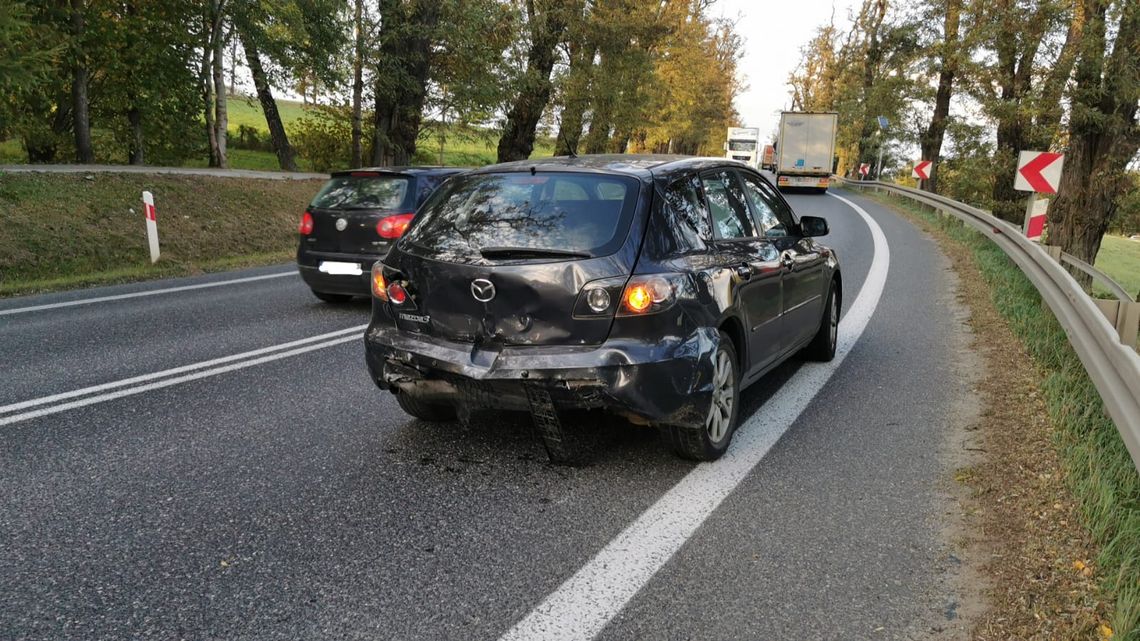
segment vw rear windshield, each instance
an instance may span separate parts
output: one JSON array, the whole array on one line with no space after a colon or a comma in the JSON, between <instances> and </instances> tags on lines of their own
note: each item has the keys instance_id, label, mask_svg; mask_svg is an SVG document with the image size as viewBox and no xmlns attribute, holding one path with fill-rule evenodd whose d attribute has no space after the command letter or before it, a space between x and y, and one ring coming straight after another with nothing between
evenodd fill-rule
<instances>
[{"instance_id":1,"label":"vw rear windshield","mask_svg":"<svg viewBox=\"0 0 1140 641\"><path fill-rule=\"evenodd\" d=\"M402 241L402 246L416 254L442 261L481 264L506 260L558 260L604 256L614 253L624 242L637 202L640 181L629 177L571 172L530 174L530 172L477 174L452 179L427 201Z\"/></svg>"},{"instance_id":2,"label":"vw rear windshield","mask_svg":"<svg viewBox=\"0 0 1140 641\"><path fill-rule=\"evenodd\" d=\"M322 209L367 209L390 210L398 209L404 206L408 194L410 178L400 176L370 175L348 175L334 177L327 182L311 203L311 208Z\"/></svg>"}]
</instances>

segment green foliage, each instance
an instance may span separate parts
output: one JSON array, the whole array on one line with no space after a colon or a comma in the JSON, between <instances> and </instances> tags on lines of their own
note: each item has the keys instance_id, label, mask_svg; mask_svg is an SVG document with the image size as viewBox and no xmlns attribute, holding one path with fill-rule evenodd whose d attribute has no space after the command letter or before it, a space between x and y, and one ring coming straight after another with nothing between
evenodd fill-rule
<instances>
[{"instance_id":1,"label":"green foliage","mask_svg":"<svg viewBox=\"0 0 1140 641\"><path fill-rule=\"evenodd\" d=\"M1118 207L1111 222L1110 228L1123 235L1140 234L1140 173L1134 172L1128 176L1133 188L1126 190L1117 203Z\"/></svg>"},{"instance_id":2,"label":"green foliage","mask_svg":"<svg viewBox=\"0 0 1140 641\"><path fill-rule=\"evenodd\" d=\"M351 134L350 115L345 108L329 107L319 107L310 111L295 122L291 130L292 141L300 156L304 158L314 171L324 172L349 168L351 159Z\"/></svg>"}]
</instances>

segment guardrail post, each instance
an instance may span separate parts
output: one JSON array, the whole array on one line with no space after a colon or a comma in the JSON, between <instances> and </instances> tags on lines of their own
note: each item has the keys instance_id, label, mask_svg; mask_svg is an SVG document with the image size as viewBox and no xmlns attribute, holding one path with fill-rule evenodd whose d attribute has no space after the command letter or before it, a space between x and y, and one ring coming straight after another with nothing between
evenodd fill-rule
<instances>
[{"instance_id":1,"label":"guardrail post","mask_svg":"<svg viewBox=\"0 0 1140 641\"><path fill-rule=\"evenodd\" d=\"M1062 262L1061 258L1062 252L1062 248L1058 246L1048 245L1043 246L1043 247L1048 255L1055 261L1059 263Z\"/></svg>"},{"instance_id":2,"label":"guardrail post","mask_svg":"<svg viewBox=\"0 0 1140 641\"><path fill-rule=\"evenodd\" d=\"M1127 346L1137 349L1138 341L1138 334L1140 334L1140 302L1130 302L1122 301L1118 309L1115 326L1120 337L1121 342Z\"/></svg>"}]
</instances>

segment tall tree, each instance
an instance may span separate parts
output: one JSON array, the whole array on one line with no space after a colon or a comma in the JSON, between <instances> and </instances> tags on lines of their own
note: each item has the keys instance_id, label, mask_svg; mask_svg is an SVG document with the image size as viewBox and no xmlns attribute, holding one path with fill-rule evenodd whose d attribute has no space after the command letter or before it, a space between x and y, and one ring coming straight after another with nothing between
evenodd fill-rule
<instances>
[{"instance_id":1,"label":"tall tree","mask_svg":"<svg viewBox=\"0 0 1140 641\"><path fill-rule=\"evenodd\" d=\"M959 33L963 4L963 0L943 0L934 3L934 7L943 13L943 32L938 48L938 81L932 117L920 140L921 159L932 161L930 179L924 181L923 188L930 192L937 192L938 168L941 158L942 147L949 117L949 110L954 87L954 82L959 66L959 60L962 55Z\"/></svg>"},{"instance_id":2,"label":"tall tree","mask_svg":"<svg viewBox=\"0 0 1140 641\"><path fill-rule=\"evenodd\" d=\"M1085 23L1080 40L1069 126L1069 145L1057 198L1049 209L1049 242L1087 262L1093 263L1121 197L1132 188L1132 181L1125 171L1140 149L1140 124L1137 119L1140 96L1140 0L1082 0L1082 12Z\"/></svg>"},{"instance_id":3,"label":"tall tree","mask_svg":"<svg viewBox=\"0 0 1140 641\"><path fill-rule=\"evenodd\" d=\"M1055 105L1045 110L1059 121L1047 123L1039 114L1046 95L1058 100L1071 74L1071 57L1059 56L1050 60L1047 47L1078 14L1073 11L1073 0L1043 0L1025 5L1017 0L983 0L977 3L979 15L975 20L987 28L986 47L995 53L995 61L981 70L981 81L975 84L981 91L979 97L986 112L996 123L996 149L994 159L992 203L994 214L1009 221L1020 223L1023 216L1023 195L1012 189L1018 153L1035 141L1041 142L1041 132L1059 125L1060 111ZM1078 32L1068 29L1069 36Z\"/></svg>"},{"instance_id":4,"label":"tall tree","mask_svg":"<svg viewBox=\"0 0 1140 641\"><path fill-rule=\"evenodd\" d=\"M211 0L212 34L212 71L211 75L214 116L214 135L216 142L216 167L227 168L229 165L227 151L228 119L224 60L226 41L226 0Z\"/></svg>"},{"instance_id":5,"label":"tall tree","mask_svg":"<svg viewBox=\"0 0 1140 641\"><path fill-rule=\"evenodd\" d=\"M374 93L373 151L372 164L384 166L408 164L416 148L431 71L431 60L433 37L440 15L440 4L430 0L380 0L380 10L382 21Z\"/></svg>"},{"instance_id":6,"label":"tall tree","mask_svg":"<svg viewBox=\"0 0 1140 641\"><path fill-rule=\"evenodd\" d=\"M363 9L365 0L354 0L353 23L353 82L352 86L351 167L355 168L361 166L363 162L363 153L362 142L363 138L362 119L363 85L363 69L365 50L364 17Z\"/></svg>"},{"instance_id":7,"label":"tall tree","mask_svg":"<svg viewBox=\"0 0 1140 641\"><path fill-rule=\"evenodd\" d=\"M551 74L557 55L556 47L563 40L569 17L579 9L580 0L525 0L526 24L530 42L525 70L521 77L513 104L508 111L503 131L498 144L498 161L503 162L528 158L533 150L538 123L549 102L552 91Z\"/></svg>"},{"instance_id":8,"label":"tall tree","mask_svg":"<svg viewBox=\"0 0 1140 641\"><path fill-rule=\"evenodd\" d=\"M281 168L286 171L297 171L296 154L290 143L273 94L268 75L264 67L256 42L256 37L248 32L241 32L241 38L247 64L255 86L255 90L269 129L271 145Z\"/></svg>"},{"instance_id":9,"label":"tall tree","mask_svg":"<svg viewBox=\"0 0 1140 641\"><path fill-rule=\"evenodd\" d=\"M71 34L74 44L73 50L71 96L71 105L76 156L76 161L80 163L94 163L94 153L91 136L89 88L90 72L88 67L86 39L87 23L86 17L87 7L85 0L70 0L70 18Z\"/></svg>"}]
</instances>

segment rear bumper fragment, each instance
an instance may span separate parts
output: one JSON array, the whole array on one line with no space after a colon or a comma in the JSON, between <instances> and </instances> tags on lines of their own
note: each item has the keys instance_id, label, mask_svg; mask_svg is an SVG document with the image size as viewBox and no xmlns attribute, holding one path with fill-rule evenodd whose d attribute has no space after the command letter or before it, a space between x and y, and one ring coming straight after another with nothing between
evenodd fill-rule
<instances>
[{"instance_id":1,"label":"rear bumper fragment","mask_svg":"<svg viewBox=\"0 0 1140 641\"><path fill-rule=\"evenodd\" d=\"M367 364L374 380L383 389L397 390L426 399L461 404L471 409L482 408L528 410L526 385L539 385L548 390L555 406L561 409L603 408L644 423L702 426L710 404L713 361L720 335L714 330L702 328L687 337L666 337L654 342L616 338L596 346L496 346L454 342L375 324L365 334Z\"/></svg>"}]
</instances>

